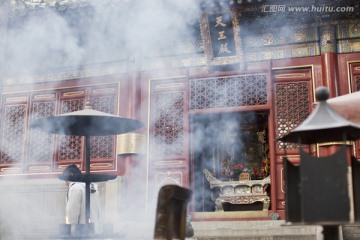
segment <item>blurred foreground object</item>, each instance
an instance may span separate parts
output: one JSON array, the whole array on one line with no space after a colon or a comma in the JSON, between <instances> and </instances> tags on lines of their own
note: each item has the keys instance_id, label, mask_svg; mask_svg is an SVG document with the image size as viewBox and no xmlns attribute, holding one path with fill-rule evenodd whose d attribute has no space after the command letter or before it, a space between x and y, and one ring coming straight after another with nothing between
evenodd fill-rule
<instances>
[{"instance_id":1,"label":"blurred foreground object","mask_svg":"<svg viewBox=\"0 0 360 240\"><path fill-rule=\"evenodd\" d=\"M355 92L353 93L352 93L333 98L332 98L327 101L330 106L338 113L343 117L348 120L354 123L359 124L360 124L360 92Z\"/></svg>"},{"instance_id":2,"label":"blurred foreground object","mask_svg":"<svg viewBox=\"0 0 360 240\"><path fill-rule=\"evenodd\" d=\"M186 236L187 214L187 205L192 195L192 191L186 188L176 185L164 185L159 191L156 214L155 230L154 235L154 239L164 239L168 240L177 239L184 240Z\"/></svg>"},{"instance_id":3,"label":"blurred foreground object","mask_svg":"<svg viewBox=\"0 0 360 240\"><path fill-rule=\"evenodd\" d=\"M347 150L346 141L360 139L360 126L349 121L339 115L327 102L329 95L329 91L324 87L319 87L316 91L316 97L319 102L314 110L303 123L278 140L285 142L298 143L300 154L300 165L296 166L286 157L283 158L284 171L286 221L291 224L311 224L323 226L323 235L325 240L335 240L342 239L340 236L339 226L350 223L359 222L360 214L360 190L358 186L360 180L359 161L350 160L347 154ZM335 153L329 156L316 157L311 154L312 144L331 142L336 142L339 141L344 143ZM309 144L308 148L303 144ZM286 155L286 143L285 146L285 157Z\"/></svg>"}]
</instances>

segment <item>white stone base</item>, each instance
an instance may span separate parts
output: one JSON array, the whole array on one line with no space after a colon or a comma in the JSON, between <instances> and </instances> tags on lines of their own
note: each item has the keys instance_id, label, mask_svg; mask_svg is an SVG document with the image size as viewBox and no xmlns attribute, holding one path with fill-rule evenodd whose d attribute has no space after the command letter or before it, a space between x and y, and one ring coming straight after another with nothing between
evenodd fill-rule
<instances>
[{"instance_id":1,"label":"white stone base","mask_svg":"<svg viewBox=\"0 0 360 240\"><path fill-rule=\"evenodd\" d=\"M267 220L265 221L212 221L192 222L195 234L194 239L203 240L227 239L236 240L240 239L257 240L296 240L300 239L313 240L323 240L322 233L322 226L287 226L283 220Z\"/></svg>"}]
</instances>

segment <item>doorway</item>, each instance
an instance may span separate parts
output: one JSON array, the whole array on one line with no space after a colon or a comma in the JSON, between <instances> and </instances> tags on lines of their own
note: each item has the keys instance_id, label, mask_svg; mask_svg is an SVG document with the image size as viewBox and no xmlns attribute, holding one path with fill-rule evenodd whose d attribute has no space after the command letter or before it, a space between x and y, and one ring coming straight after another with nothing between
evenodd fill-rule
<instances>
[{"instance_id":1,"label":"doorway","mask_svg":"<svg viewBox=\"0 0 360 240\"><path fill-rule=\"evenodd\" d=\"M222 113L194 114L190 116L190 141L192 174L191 180L194 191L194 211L199 212L210 212L215 211L215 204L213 200L218 193L210 190L210 185L203 172L206 168L216 179L223 181L234 181L239 179L239 173L242 171L249 171L252 179L261 179L267 177L270 173L270 168L268 136L268 113L265 111L247 111L245 112L230 112Z\"/></svg>"}]
</instances>

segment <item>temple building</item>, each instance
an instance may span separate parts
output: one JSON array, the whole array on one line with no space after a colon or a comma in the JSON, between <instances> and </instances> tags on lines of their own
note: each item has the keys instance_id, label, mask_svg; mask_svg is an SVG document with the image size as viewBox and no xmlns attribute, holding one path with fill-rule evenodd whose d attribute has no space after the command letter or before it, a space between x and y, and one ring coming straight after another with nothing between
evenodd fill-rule
<instances>
[{"instance_id":1,"label":"temple building","mask_svg":"<svg viewBox=\"0 0 360 240\"><path fill-rule=\"evenodd\" d=\"M192 189L192 195L187 212L194 227L196 239L245 239L250 236L271 236L275 239L320 239L321 231L317 226L282 227L286 218L283 163L284 154L294 163L299 163L299 146L277 140L306 120L316 104L315 89L322 85L329 89L331 98L360 91L360 2L348 0L182 0L177 1L153 0L144 1L116 0L3 0L0 4L0 232L0 239L39 239L57 233L57 227L65 221L65 205L67 186L57 177L70 164L76 164L85 172L85 140L80 136L49 134L32 127L32 123L38 119L83 110L88 101L92 109L114 115L139 120L145 124L143 128L123 134L106 136L94 136L90 138L90 173L117 175L116 179L99 183L102 200L104 222L113 224L114 231L125 232L130 239L152 239L154 218L158 191L164 185L173 184ZM332 153L334 143L312 145L310 151L317 156ZM360 160L360 142L348 142L352 155Z\"/></svg>"}]
</instances>

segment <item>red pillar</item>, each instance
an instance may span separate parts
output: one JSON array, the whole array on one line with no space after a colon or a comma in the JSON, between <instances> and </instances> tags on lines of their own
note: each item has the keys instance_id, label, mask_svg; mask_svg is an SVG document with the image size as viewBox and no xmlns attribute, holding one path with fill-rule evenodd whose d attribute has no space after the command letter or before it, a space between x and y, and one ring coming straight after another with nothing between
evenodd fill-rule
<instances>
[{"instance_id":1,"label":"red pillar","mask_svg":"<svg viewBox=\"0 0 360 240\"><path fill-rule=\"evenodd\" d=\"M338 96L339 92L339 76L337 59L336 42L336 34L334 26L328 25L330 26L325 26L320 28L320 40L321 54L322 74L323 78L322 80L322 84L329 89L330 93L330 98Z\"/></svg>"},{"instance_id":2,"label":"red pillar","mask_svg":"<svg viewBox=\"0 0 360 240\"><path fill-rule=\"evenodd\" d=\"M323 78L321 83L330 90L330 98L334 97L339 96L340 92L339 87L340 87L339 78L339 74L337 56L336 33L334 26L328 25L320 28L320 40L321 54L322 74ZM336 153L339 149L338 143L329 143L331 144L319 145L319 149L318 156L327 156ZM350 166L350 156L354 154L352 154L353 149L351 143L348 147L348 162Z\"/></svg>"}]
</instances>

